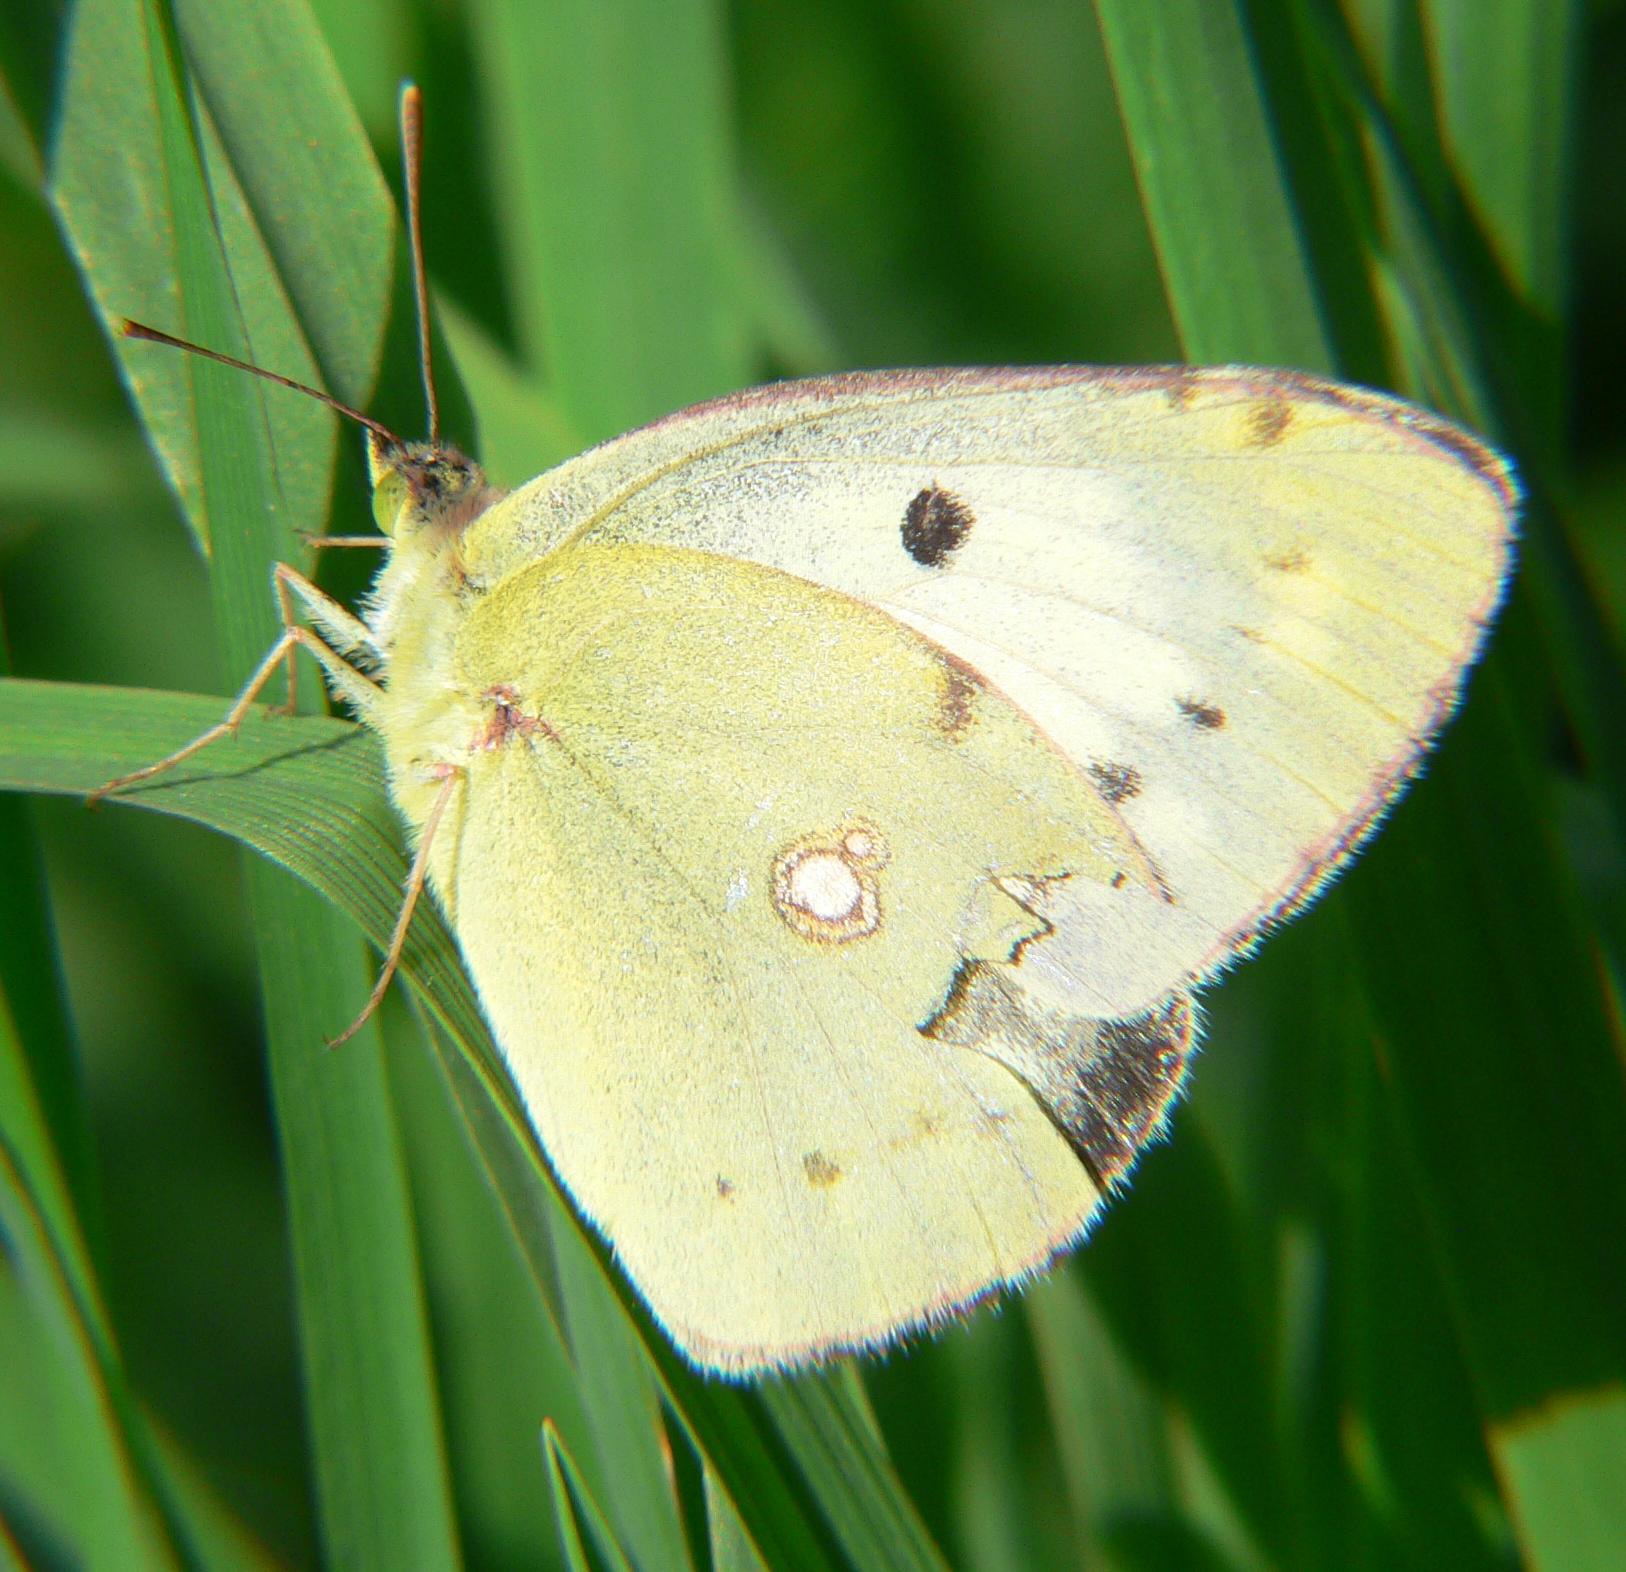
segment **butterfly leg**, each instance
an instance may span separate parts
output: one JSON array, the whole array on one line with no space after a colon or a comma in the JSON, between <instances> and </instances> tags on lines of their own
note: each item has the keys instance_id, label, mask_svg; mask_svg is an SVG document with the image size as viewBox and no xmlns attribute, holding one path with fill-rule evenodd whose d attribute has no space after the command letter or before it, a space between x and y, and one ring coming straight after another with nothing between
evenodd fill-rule
<instances>
[{"instance_id":1,"label":"butterfly leg","mask_svg":"<svg viewBox=\"0 0 1626 1572\"><path fill-rule=\"evenodd\" d=\"M435 767L434 773L442 780L442 785L424 822L387 952L374 987L359 1015L344 1031L328 1042L328 1048L336 1048L353 1036L378 1008L399 965L411 919L426 882L431 843L455 788L465 774L460 766L445 764Z\"/></svg>"},{"instance_id":2,"label":"butterfly leg","mask_svg":"<svg viewBox=\"0 0 1626 1572\"><path fill-rule=\"evenodd\" d=\"M235 733L248 711L284 660L290 662L299 648L304 647L319 661L335 692L352 705L365 723L375 710L382 690L316 633L288 620L282 634L244 686L223 719L183 747L145 767L110 780L87 796L87 806L94 806L111 793L167 772L223 737ZM347 646L371 648L371 635L360 622L292 570L286 569L289 587L330 635L341 639ZM353 637L351 625L360 630L362 638ZM281 601L283 577L276 579ZM314 602L304 596L307 589Z\"/></svg>"},{"instance_id":3,"label":"butterfly leg","mask_svg":"<svg viewBox=\"0 0 1626 1572\"><path fill-rule=\"evenodd\" d=\"M278 562L273 567L273 586L285 631L298 626L296 606L316 625L331 652L362 653L376 658L380 654L371 631L366 624L321 590L309 579L287 564ZM285 654L286 672L286 697L283 704L271 707L274 713L292 714L296 711L297 646L290 644ZM353 701L353 695L339 682L340 695ZM346 667L354 675L354 667Z\"/></svg>"}]
</instances>

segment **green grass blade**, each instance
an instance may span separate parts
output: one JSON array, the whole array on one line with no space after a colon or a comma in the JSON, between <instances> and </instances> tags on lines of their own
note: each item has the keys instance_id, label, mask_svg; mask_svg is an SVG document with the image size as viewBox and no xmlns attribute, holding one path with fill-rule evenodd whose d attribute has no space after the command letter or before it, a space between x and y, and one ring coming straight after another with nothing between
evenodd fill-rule
<instances>
[{"instance_id":1,"label":"green grass blade","mask_svg":"<svg viewBox=\"0 0 1626 1572\"><path fill-rule=\"evenodd\" d=\"M477 1083L467 1099L455 1090L462 1057L432 1015L403 1007L404 991L387 1000L383 1013L392 1087L403 1133L432 1327L446 1438L468 1565L551 1565L545 1553L557 1537L551 1500L543 1484L534 1436L542 1415L552 1420L577 1457L591 1459L591 1438L580 1383L561 1324L539 1291L514 1240L508 1199L492 1182L468 1125L471 1107L492 1111L490 1095ZM588 1484L599 1500L614 1500L602 1475L589 1467ZM512 1138L504 1127L500 1138L512 1149Z\"/></svg>"},{"instance_id":2,"label":"green grass blade","mask_svg":"<svg viewBox=\"0 0 1626 1572\"><path fill-rule=\"evenodd\" d=\"M1606 1496L1592 1496L1586 1512L1554 1485L1561 1455L1584 1480L1618 1457L1622 1339L1618 1319L1600 1308L1623 1300L1626 1178L1620 1158L1626 1121L1609 1012L1556 848L1531 841L1527 826L1541 819L1540 795L1521 736L1507 709L1495 653L1475 701L1416 803L1408 804L1368 867L1352 876L1351 891L1384 1062L1484 1410L1510 1511L1538 1565L1574 1565L1623 1532ZM1444 314L1439 343L1455 347L1454 366L1432 365L1437 388L1475 387L1485 356L1468 335L1473 315L1452 293L1456 279L1437 254L1426 290L1413 287L1413 298ZM1537 1054L1539 1091L1532 1097L1532 1050L1547 1034L1554 1000L1564 1000L1563 1053ZM1236 281L1258 311L1279 296L1279 281L1263 273ZM1538 1148L1553 1155L1514 1180L1505 1154ZM1162 83L1178 102L1202 86L1198 77L1167 75ZM1529 649L1516 616L1502 634L1502 657ZM1234 303L1220 311L1240 330L1247 309ZM1487 950L1486 927L1501 934L1501 956ZM1368 246L1371 236L1352 229L1349 245Z\"/></svg>"},{"instance_id":3,"label":"green grass blade","mask_svg":"<svg viewBox=\"0 0 1626 1572\"><path fill-rule=\"evenodd\" d=\"M66 7L43 5L7 7L0 21L0 85L28 139L34 157L38 157L48 138L54 68L60 52Z\"/></svg>"},{"instance_id":4,"label":"green grass blade","mask_svg":"<svg viewBox=\"0 0 1626 1572\"><path fill-rule=\"evenodd\" d=\"M601 439L705 396L727 392L750 379L745 315L732 296L734 202L726 134L722 23L713 0L649 0L609 7L582 0L536 8L519 0L478 0L473 9L490 98L487 105L499 184L496 209L506 254L511 301L526 365L544 372L561 406L589 438Z\"/></svg>"},{"instance_id":5,"label":"green grass blade","mask_svg":"<svg viewBox=\"0 0 1626 1572\"><path fill-rule=\"evenodd\" d=\"M751 1540L728 1494L717 1482L709 1465L704 1472L704 1489L712 1572L766 1572L766 1565Z\"/></svg>"},{"instance_id":6,"label":"green grass blade","mask_svg":"<svg viewBox=\"0 0 1626 1572\"><path fill-rule=\"evenodd\" d=\"M1538 801L1524 739L1494 669L1481 675L1482 692L1460 724L1461 739L1378 851L1384 876L1351 886L1383 1067L1455 1313L1507 1502L1533 1566L1605 1567L1626 1531L1618 1495L1578 1489L1626 1457L1626 1363L1618 1307L1626 1301L1626 1102L1621 1093L1616 1032L1575 903L1551 847L1522 833ZM1427 912L1431 932L1419 933L1415 914ZM1564 1030L1554 1042L1555 1008Z\"/></svg>"},{"instance_id":7,"label":"green grass blade","mask_svg":"<svg viewBox=\"0 0 1626 1572\"><path fill-rule=\"evenodd\" d=\"M130 1402L107 1322L91 1281L84 1250L10 1011L0 996L0 1233L13 1329L2 1379L9 1390L4 1406L14 1419L0 1422L0 1474L28 1493L36 1510L55 1517L48 1525L88 1567L168 1568L181 1565L130 1434ZM27 1394L27 1386L38 1381L49 1393ZM54 1423L38 1425L47 1413Z\"/></svg>"},{"instance_id":8,"label":"green grass blade","mask_svg":"<svg viewBox=\"0 0 1626 1572\"><path fill-rule=\"evenodd\" d=\"M260 944L274 1090L287 1184L319 1506L329 1550L341 1563L454 1565L456 1555L407 1196L375 1032L365 1033L344 1055L324 1056L319 1045L352 1015L366 993L365 971L350 932L324 904L257 864L247 878ZM156 167L146 171L170 216L173 261L192 334L230 352L249 354L255 302L277 294L259 253L245 278L227 274L222 247L241 256L229 217L238 208L235 182L220 180L226 151L212 148L187 99L166 16L110 5L83 11L75 41L86 84L99 83L148 126L142 144L157 149ZM214 545L214 607L230 671L241 676L255 664L277 628L267 589L271 557L289 552L294 528L319 524L326 477L294 461L310 444L281 448L259 385L209 364L181 364L194 395L167 412L148 407L149 422L160 432L196 427L195 501ZM92 277L108 288L95 263L111 243L104 229L102 247L87 256ZM94 128L75 123L75 143L89 143ZM390 1437L390 1456L380 1457L378 1437Z\"/></svg>"},{"instance_id":9,"label":"green grass blade","mask_svg":"<svg viewBox=\"0 0 1626 1572\"><path fill-rule=\"evenodd\" d=\"M489 479L497 486L514 488L587 446L554 400L535 378L516 367L477 322L453 306L441 305L437 314L456 357L456 364L475 407L480 410L480 459Z\"/></svg>"},{"instance_id":10,"label":"green grass blade","mask_svg":"<svg viewBox=\"0 0 1626 1572\"><path fill-rule=\"evenodd\" d=\"M1309 266L1301 224L1287 192L1287 173L1258 81L1259 66L1239 0L1177 0L1153 7L1127 0L1098 0L1096 6L1165 283L1187 354L1195 362L1249 361L1318 370L1333 364L1332 336Z\"/></svg>"},{"instance_id":11,"label":"green grass blade","mask_svg":"<svg viewBox=\"0 0 1626 1572\"><path fill-rule=\"evenodd\" d=\"M608 1506L633 1563L652 1572L689 1567L690 1560L666 1451L668 1445L656 1386L640 1354L637 1334L620 1309L612 1284L574 1223L551 1230L570 1344L582 1376L582 1388L594 1445L604 1477L616 1482Z\"/></svg>"},{"instance_id":12,"label":"green grass blade","mask_svg":"<svg viewBox=\"0 0 1626 1572\"><path fill-rule=\"evenodd\" d=\"M0 990L15 1024L18 1065L7 1074L19 1089L25 1079L31 1087L30 1103L37 1099L40 1126L32 1144L61 1168L66 1191L64 1211L76 1218L93 1258L100 1226L98 1182L94 1169L93 1151L68 1023L64 1017L60 977L54 956L46 881L30 805L10 797L0 802L0 888L7 892L7 926L0 947ZM0 677L9 676L9 663L0 622Z\"/></svg>"},{"instance_id":13,"label":"green grass blade","mask_svg":"<svg viewBox=\"0 0 1626 1572\"><path fill-rule=\"evenodd\" d=\"M550 1423L543 1426L543 1446L562 1544L572 1572L592 1572L596 1565L609 1572L632 1572L632 1564L617 1542L602 1509L585 1486L580 1473L554 1427ZM582 1532L584 1524L597 1554L589 1558Z\"/></svg>"},{"instance_id":14,"label":"green grass blade","mask_svg":"<svg viewBox=\"0 0 1626 1572\"><path fill-rule=\"evenodd\" d=\"M389 308L396 232L391 196L311 13L302 0L257 0L252 6L220 6L205 0L175 0L175 18L186 57L292 309L321 369L322 382L345 402L363 402L374 387ZM257 362L298 377L258 343L250 319L248 345ZM300 128L298 136L272 134L289 122ZM250 290L240 289L239 302L252 311Z\"/></svg>"},{"instance_id":15,"label":"green grass blade","mask_svg":"<svg viewBox=\"0 0 1626 1572\"><path fill-rule=\"evenodd\" d=\"M797 1491L745 1393L696 1377L650 1320L598 1240L582 1239L596 1259L603 1283L620 1301L615 1313L636 1330L647 1363L675 1420L712 1474L714 1487L730 1500L746 1532L775 1568L830 1568L814 1505ZM556 1185L512 1089L500 1072L476 1073L489 1057L471 1054L466 1039L446 1065L469 1128L538 1289L558 1323L563 1324L565 1295L557 1275L558 1241L566 1229L581 1235L581 1225ZM578 1452L584 1467L593 1462L592 1452ZM588 1433L560 1425L567 1436Z\"/></svg>"},{"instance_id":16,"label":"green grass blade","mask_svg":"<svg viewBox=\"0 0 1626 1572\"><path fill-rule=\"evenodd\" d=\"M1503 256L1522 257L1550 283L1562 237L1551 211L1570 179L1561 163L1541 171L1550 192L1539 203L1522 183L1520 200L1545 231L1537 241L1477 229L1470 199L1444 176L1445 194L1431 196L1427 170L1445 166L1446 150L1411 128L1433 126L1434 91L1426 63L1393 72L1423 103L1402 101L1392 113L1381 107L1351 38L1323 5L1311 9L1310 37L1332 83L1367 126L1373 209L1377 216L1375 273L1384 286L1390 332L1410 376L1423 395L1516 451L1526 488L1524 559L1517 590L1534 602L1544 651L1526 665L1547 664L1617 820L1626 824L1626 731L1617 722L1626 705L1626 660L1582 568L1569 521L1554 502L1567 493L1563 436L1567 415L1559 385L1564 347L1553 312L1562 302L1530 294L1538 286L1503 272ZM1533 49L1520 58L1530 79L1502 83L1512 105L1529 111L1528 137L1555 154L1561 151L1562 85L1551 80L1568 47ZM1495 49L1490 30L1458 27L1458 45L1449 64L1458 74L1477 75L1467 39L1476 35Z\"/></svg>"},{"instance_id":17,"label":"green grass blade","mask_svg":"<svg viewBox=\"0 0 1626 1572\"><path fill-rule=\"evenodd\" d=\"M1424 10L1432 37L1442 149L1457 176L1466 202L1512 290L1522 300L1540 331L1539 359L1521 356L1521 372L1545 371L1540 384L1530 390L1531 401L1549 409L1561 404L1558 328L1570 293L1567 267L1576 103L1574 90L1585 7L1576 0L1478 0L1429 0Z\"/></svg>"},{"instance_id":18,"label":"green grass blade","mask_svg":"<svg viewBox=\"0 0 1626 1572\"><path fill-rule=\"evenodd\" d=\"M208 343L212 333L230 335L211 347L235 349L302 381L319 380L319 372L242 189L220 145L205 128L214 183L209 225L219 221L236 268L230 322L210 315L205 303L180 286L180 271L187 251L199 243L180 229L187 192L174 186L164 123L157 113L150 47L139 27L140 11L126 0L91 0L74 14L49 178L51 195L102 318L111 325L128 316ZM210 539L197 422L210 414L195 389L224 387L228 379L151 345L118 342L121 367L197 539L207 548ZM263 417L272 427L281 505L309 523L325 505L335 445L335 420L312 401L287 396L265 402Z\"/></svg>"},{"instance_id":19,"label":"green grass blade","mask_svg":"<svg viewBox=\"0 0 1626 1572\"><path fill-rule=\"evenodd\" d=\"M1088 1547L1109 1541L1128 1526L1165 1520L1179 1514L1162 1407L1144 1381L1123 1358L1105 1322L1073 1272L1061 1272L1028 1292L1024 1305L1036 1349L1072 1517L1075 1542Z\"/></svg>"},{"instance_id":20,"label":"green grass blade","mask_svg":"<svg viewBox=\"0 0 1626 1572\"><path fill-rule=\"evenodd\" d=\"M765 1384L758 1398L795 1456L809 1486L821 1503L831 1528L855 1567L910 1569L914 1572L941 1572L947 1565L900 1486L863 1400L855 1371L839 1369Z\"/></svg>"}]
</instances>

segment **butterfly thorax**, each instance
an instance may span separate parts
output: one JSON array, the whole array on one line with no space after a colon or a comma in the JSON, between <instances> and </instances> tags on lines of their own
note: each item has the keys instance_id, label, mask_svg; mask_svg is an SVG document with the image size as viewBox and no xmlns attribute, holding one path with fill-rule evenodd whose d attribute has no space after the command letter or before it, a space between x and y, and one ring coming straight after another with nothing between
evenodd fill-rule
<instances>
[{"instance_id":1,"label":"butterfly thorax","mask_svg":"<svg viewBox=\"0 0 1626 1572\"><path fill-rule=\"evenodd\" d=\"M436 443L391 445L376 440L370 445L375 517L391 542L390 553L370 593L365 616L384 666L385 686L380 722L397 799L410 818L421 820L417 799L432 800L434 766L459 759L481 715L476 697L460 693L453 677L453 651L470 595L463 563L463 535L469 524L504 494L487 484L481 467L454 448Z\"/></svg>"}]
</instances>

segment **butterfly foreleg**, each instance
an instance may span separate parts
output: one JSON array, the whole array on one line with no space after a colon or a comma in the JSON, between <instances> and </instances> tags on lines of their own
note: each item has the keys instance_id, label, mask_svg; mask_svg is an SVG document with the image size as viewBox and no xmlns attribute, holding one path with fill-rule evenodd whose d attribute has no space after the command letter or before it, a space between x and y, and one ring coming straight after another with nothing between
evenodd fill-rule
<instances>
[{"instance_id":1,"label":"butterfly foreleg","mask_svg":"<svg viewBox=\"0 0 1626 1572\"><path fill-rule=\"evenodd\" d=\"M312 581L287 564L278 562L273 567L273 586L285 631L299 627L299 610L315 625L329 654L340 658L342 675L318 655L334 691L357 709L364 720L377 697L377 687L342 656L358 656L369 662L381 659L381 653L367 624L318 588ZM286 699L274 709L291 715L296 710L297 642L289 644L284 655L286 666ZM355 688L352 680L359 678L366 688L365 695Z\"/></svg>"},{"instance_id":2,"label":"butterfly foreleg","mask_svg":"<svg viewBox=\"0 0 1626 1572\"><path fill-rule=\"evenodd\" d=\"M140 769L108 781L86 797L91 807L113 792L167 772L225 736L235 734L249 710L283 662L287 664L289 699L293 696L293 662L298 649L304 647L317 660L335 693L347 701L364 722L372 720L382 690L321 635L295 621L295 599L334 644L352 651L377 654L369 629L296 571L279 562L274 571L275 588L284 623L283 632L245 684L222 720L176 751Z\"/></svg>"}]
</instances>

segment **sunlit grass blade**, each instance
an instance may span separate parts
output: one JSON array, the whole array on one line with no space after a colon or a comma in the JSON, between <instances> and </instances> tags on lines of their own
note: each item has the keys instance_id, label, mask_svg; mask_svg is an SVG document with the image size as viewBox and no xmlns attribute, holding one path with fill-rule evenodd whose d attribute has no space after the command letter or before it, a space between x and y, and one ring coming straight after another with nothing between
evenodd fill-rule
<instances>
[{"instance_id":1,"label":"sunlit grass blade","mask_svg":"<svg viewBox=\"0 0 1626 1572\"><path fill-rule=\"evenodd\" d=\"M704 1494L712 1572L766 1572L765 1564L758 1553L726 1492L717 1485L713 1472L708 1465L704 1474Z\"/></svg>"},{"instance_id":2,"label":"sunlit grass blade","mask_svg":"<svg viewBox=\"0 0 1626 1572\"><path fill-rule=\"evenodd\" d=\"M703 397L728 392L751 378L746 316L734 298L735 204L725 116L725 66L721 15L711 0L646 1L609 7L582 0L536 8L516 0L479 0L472 10L485 74L498 189L496 206L522 360L545 375L563 410L591 439L604 438Z\"/></svg>"},{"instance_id":3,"label":"sunlit grass blade","mask_svg":"<svg viewBox=\"0 0 1626 1572\"><path fill-rule=\"evenodd\" d=\"M1286 187L1287 173L1257 81L1258 65L1244 8L1233 0L1179 0L1153 7L1126 0L1097 0L1096 6L1167 291L1189 359L1200 364L1241 360L1319 370L1332 366L1333 346L1304 245L1303 230Z\"/></svg>"}]
</instances>

